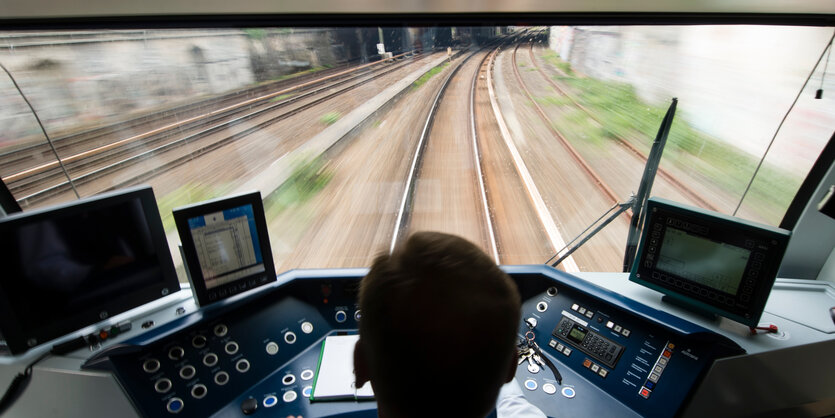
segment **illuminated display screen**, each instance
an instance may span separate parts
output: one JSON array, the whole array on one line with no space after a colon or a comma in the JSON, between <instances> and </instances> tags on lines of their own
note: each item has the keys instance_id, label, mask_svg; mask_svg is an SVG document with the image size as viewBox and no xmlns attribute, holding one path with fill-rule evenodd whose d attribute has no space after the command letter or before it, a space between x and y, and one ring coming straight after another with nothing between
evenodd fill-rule
<instances>
[{"instance_id":1,"label":"illuminated display screen","mask_svg":"<svg viewBox=\"0 0 835 418\"><path fill-rule=\"evenodd\" d=\"M575 342L581 344L587 334L587 330L584 329L578 326L574 326L570 331L568 337Z\"/></svg>"},{"instance_id":2,"label":"illuminated display screen","mask_svg":"<svg viewBox=\"0 0 835 418\"><path fill-rule=\"evenodd\" d=\"M668 227L664 236L660 251L657 269L720 291L734 295L738 289L752 251L725 243L714 242L708 239L691 234L679 229Z\"/></svg>"},{"instance_id":3,"label":"illuminated display screen","mask_svg":"<svg viewBox=\"0 0 835 418\"><path fill-rule=\"evenodd\" d=\"M209 289L260 273L265 271L252 205L242 206L188 219L189 228L197 254L200 267L207 289Z\"/></svg>"}]
</instances>

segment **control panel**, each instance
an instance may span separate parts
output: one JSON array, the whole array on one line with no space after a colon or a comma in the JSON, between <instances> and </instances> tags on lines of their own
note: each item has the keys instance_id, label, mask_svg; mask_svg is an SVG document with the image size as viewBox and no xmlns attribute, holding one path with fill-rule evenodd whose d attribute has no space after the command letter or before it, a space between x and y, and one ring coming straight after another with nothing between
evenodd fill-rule
<instances>
[{"instance_id":1,"label":"control panel","mask_svg":"<svg viewBox=\"0 0 835 418\"><path fill-rule=\"evenodd\" d=\"M375 402L329 403L313 403L309 400L322 342L327 335L338 333L355 333L360 314L356 306L357 286L365 271L352 269L346 276L330 269L326 276L310 271L293 271L279 278L281 285L213 304L103 352L88 361L86 368L112 370L142 416L204 417L220 412L233 416L252 413L311 416L324 416L348 412L368 412L368 416L376 416Z\"/></svg>"},{"instance_id":2,"label":"control panel","mask_svg":"<svg viewBox=\"0 0 835 418\"><path fill-rule=\"evenodd\" d=\"M140 415L189 417L220 416L376 416L375 401L310 402L310 396L322 343L327 335L356 333L361 316L356 300L358 285L366 269L292 270L280 276L273 286L202 308L101 353L87 362L87 368L112 371ZM543 265L503 267L518 284L523 302L519 332L520 344L535 345L550 365L542 368L532 360L520 362L516 376L529 400L548 415L573 416L672 416L681 411L689 395L715 359L743 352L732 341L710 331ZM467 376L454 376L460 385Z\"/></svg>"},{"instance_id":3,"label":"control panel","mask_svg":"<svg viewBox=\"0 0 835 418\"><path fill-rule=\"evenodd\" d=\"M587 322L567 312L562 312L563 317L556 328L553 332L553 336L563 338L566 342L609 367L614 367L617 362L618 358L624 347L622 345L615 343L596 332L588 328Z\"/></svg>"},{"instance_id":4,"label":"control panel","mask_svg":"<svg viewBox=\"0 0 835 418\"><path fill-rule=\"evenodd\" d=\"M524 362L518 367L516 377L525 390L526 397L548 415L575 416L674 416L682 412L691 392L698 384L715 359L744 353L737 344L725 337L669 314L646 306L567 274L534 266L509 266L504 268L518 284L523 301L522 322L519 331L520 340L533 336L543 355L553 362L560 376L560 380L546 367L526 367Z\"/></svg>"}]
</instances>

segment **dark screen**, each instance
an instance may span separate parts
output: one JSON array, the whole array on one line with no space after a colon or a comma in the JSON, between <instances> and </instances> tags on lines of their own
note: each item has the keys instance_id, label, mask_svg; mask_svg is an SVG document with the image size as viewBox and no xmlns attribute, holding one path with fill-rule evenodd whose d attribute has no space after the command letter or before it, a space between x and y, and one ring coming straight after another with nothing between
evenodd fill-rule
<instances>
[{"instance_id":1,"label":"dark screen","mask_svg":"<svg viewBox=\"0 0 835 418\"><path fill-rule=\"evenodd\" d=\"M105 306L114 299L128 295L132 292L160 282L163 275L140 199L133 199L98 208L10 225L4 228L0 258L4 269L2 287L25 335L32 329L49 325L53 321L65 320L98 306Z\"/></svg>"}]
</instances>

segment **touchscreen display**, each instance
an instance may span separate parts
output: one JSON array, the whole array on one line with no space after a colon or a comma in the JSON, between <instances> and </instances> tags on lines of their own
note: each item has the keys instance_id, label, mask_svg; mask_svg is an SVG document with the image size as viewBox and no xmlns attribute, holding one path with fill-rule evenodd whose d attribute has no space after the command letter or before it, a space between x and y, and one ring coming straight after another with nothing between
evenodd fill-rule
<instances>
[{"instance_id":1,"label":"touchscreen display","mask_svg":"<svg viewBox=\"0 0 835 418\"><path fill-rule=\"evenodd\" d=\"M188 219L188 223L202 274L207 289L211 289L234 281L261 273L265 271L252 204L237 207Z\"/></svg>"},{"instance_id":2,"label":"touchscreen display","mask_svg":"<svg viewBox=\"0 0 835 418\"><path fill-rule=\"evenodd\" d=\"M660 250L657 269L700 284L732 295L736 294L752 251L729 244L713 241L676 228L667 227Z\"/></svg>"}]
</instances>

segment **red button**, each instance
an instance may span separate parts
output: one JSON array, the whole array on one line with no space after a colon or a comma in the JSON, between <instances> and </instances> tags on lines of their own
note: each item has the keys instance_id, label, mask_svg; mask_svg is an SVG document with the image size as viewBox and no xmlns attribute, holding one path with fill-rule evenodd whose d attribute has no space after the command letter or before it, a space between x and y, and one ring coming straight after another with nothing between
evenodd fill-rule
<instances>
[{"instance_id":1,"label":"red button","mask_svg":"<svg viewBox=\"0 0 835 418\"><path fill-rule=\"evenodd\" d=\"M583 363L583 366L587 368L589 368L592 364L592 363L589 359L585 359Z\"/></svg>"},{"instance_id":2,"label":"red button","mask_svg":"<svg viewBox=\"0 0 835 418\"><path fill-rule=\"evenodd\" d=\"M99 334L99 338L102 340L106 340L108 338L108 334L105 330L101 330Z\"/></svg>"},{"instance_id":3,"label":"red button","mask_svg":"<svg viewBox=\"0 0 835 418\"><path fill-rule=\"evenodd\" d=\"M648 398L651 392L646 388L644 387L642 387L640 391L640 395L645 398Z\"/></svg>"},{"instance_id":4,"label":"red button","mask_svg":"<svg viewBox=\"0 0 835 418\"><path fill-rule=\"evenodd\" d=\"M672 353L671 351L667 350L665 350L662 355L665 357L670 358Z\"/></svg>"}]
</instances>

